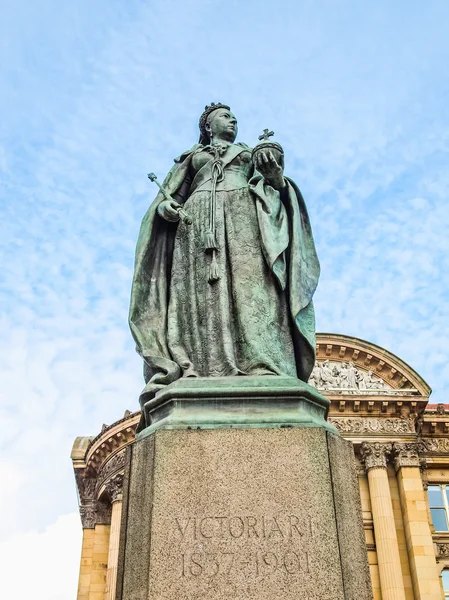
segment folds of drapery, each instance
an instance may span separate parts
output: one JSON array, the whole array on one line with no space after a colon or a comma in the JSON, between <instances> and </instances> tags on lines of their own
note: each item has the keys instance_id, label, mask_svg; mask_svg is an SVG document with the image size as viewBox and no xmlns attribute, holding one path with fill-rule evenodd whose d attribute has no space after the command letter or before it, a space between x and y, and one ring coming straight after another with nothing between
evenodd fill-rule
<instances>
[{"instance_id":1,"label":"folds of drapery","mask_svg":"<svg viewBox=\"0 0 449 600\"><path fill-rule=\"evenodd\" d=\"M306 382L313 368L315 357L315 322L312 298L316 288L320 271L307 210L300 191L292 180L286 178L286 187L282 193L275 190L256 172L249 182L249 188L255 200L261 237L261 250L269 266L282 289L287 290L296 360L298 377ZM170 276L174 241L177 224L167 222L158 215L157 208L164 197L160 191L143 218L136 249L135 268L132 286L129 319L130 328L138 351L144 360L147 385L141 397L141 401L148 399L161 388L181 377L181 369L172 359L167 342L167 318L170 288ZM165 189L181 203L188 198L189 169L193 153L202 147L196 144L192 149L181 155L176 161L163 183Z\"/></svg>"}]
</instances>

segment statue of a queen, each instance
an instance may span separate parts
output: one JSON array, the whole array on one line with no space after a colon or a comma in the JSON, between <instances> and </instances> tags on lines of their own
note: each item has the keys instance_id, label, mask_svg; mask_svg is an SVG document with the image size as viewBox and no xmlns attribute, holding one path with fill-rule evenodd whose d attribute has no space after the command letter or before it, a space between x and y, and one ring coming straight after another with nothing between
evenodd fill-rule
<instances>
[{"instance_id":1,"label":"statue of a queen","mask_svg":"<svg viewBox=\"0 0 449 600\"><path fill-rule=\"evenodd\" d=\"M143 357L146 386L141 397L142 404L160 389L182 377L211 377L276 375L292 377L307 381L314 365L315 353L315 323L312 299L319 278L319 265L305 203L297 185L283 174L283 151L279 144L264 139L253 151L244 143L235 143L238 121L228 106L219 103L208 105L199 120L200 142L178 157L163 183L164 193L160 192L144 216L137 245L129 321L138 352ZM180 213L189 217L180 220Z\"/></svg>"}]
</instances>

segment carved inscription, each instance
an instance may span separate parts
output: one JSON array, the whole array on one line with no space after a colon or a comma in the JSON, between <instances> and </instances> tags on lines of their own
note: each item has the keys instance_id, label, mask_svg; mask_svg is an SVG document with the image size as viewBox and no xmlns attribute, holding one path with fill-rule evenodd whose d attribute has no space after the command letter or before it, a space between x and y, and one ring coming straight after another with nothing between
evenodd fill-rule
<instances>
[{"instance_id":1,"label":"carved inscription","mask_svg":"<svg viewBox=\"0 0 449 600\"><path fill-rule=\"evenodd\" d=\"M207 516L199 518L190 517L186 518L176 518L175 523L182 540L213 539L225 539L245 537L249 539L253 537L267 539L278 536L283 539L291 539L295 536L302 537L306 532L312 535L312 524L310 519L300 522L299 517L294 515L262 516L244 515L246 516Z\"/></svg>"},{"instance_id":2,"label":"carved inscription","mask_svg":"<svg viewBox=\"0 0 449 600\"><path fill-rule=\"evenodd\" d=\"M281 571L289 575L310 573L307 553L301 553L290 551L279 553L260 551L240 556L230 552L213 553L201 552L183 553L181 557L182 563L182 577L190 576L197 577L202 576L210 578L219 575L232 575L235 569L243 570L247 575L255 577L264 577L277 571Z\"/></svg>"},{"instance_id":3,"label":"carved inscription","mask_svg":"<svg viewBox=\"0 0 449 600\"><path fill-rule=\"evenodd\" d=\"M177 517L174 521L176 536L179 541L179 573L181 577L194 578L202 577L211 578L223 575L230 576L239 571L247 577L257 578L269 576L280 571L287 576L310 574L309 564L308 545L313 538L314 530L312 520L308 518L300 520L297 515L279 514L268 516L245 515L188 517Z\"/></svg>"}]
</instances>

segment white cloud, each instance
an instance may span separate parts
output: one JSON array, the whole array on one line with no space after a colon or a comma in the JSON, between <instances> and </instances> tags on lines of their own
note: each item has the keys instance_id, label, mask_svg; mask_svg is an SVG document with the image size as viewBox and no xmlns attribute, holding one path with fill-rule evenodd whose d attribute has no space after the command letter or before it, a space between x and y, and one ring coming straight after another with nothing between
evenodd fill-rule
<instances>
[{"instance_id":1,"label":"white cloud","mask_svg":"<svg viewBox=\"0 0 449 600\"><path fill-rule=\"evenodd\" d=\"M40 532L35 530L15 535L0 543L0 561L3 573L2 594L5 598L14 598L18 600L67 600L75 597L76 593L81 552L81 534L79 518L78 514L69 514L60 517L52 524ZM31 497L27 504L29 510L33 510L33 502Z\"/></svg>"}]
</instances>

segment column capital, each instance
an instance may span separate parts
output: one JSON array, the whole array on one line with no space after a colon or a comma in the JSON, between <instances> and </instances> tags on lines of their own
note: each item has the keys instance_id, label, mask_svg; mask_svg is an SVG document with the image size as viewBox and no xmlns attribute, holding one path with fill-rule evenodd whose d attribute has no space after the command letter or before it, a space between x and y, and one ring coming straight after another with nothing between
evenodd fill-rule
<instances>
[{"instance_id":1,"label":"column capital","mask_svg":"<svg viewBox=\"0 0 449 600\"><path fill-rule=\"evenodd\" d=\"M393 445L393 449L392 453L394 462L395 469L397 472L400 468L407 467L420 467L419 444L415 442L408 442L404 443L400 442L395 442Z\"/></svg>"},{"instance_id":2,"label":"column capital","mask_svg":"<svg viewBox=\"0 0 449 600\"><path fill-rule=\"evenodd\" d=\"M392 443L385 443L375 442L371 443L363 442L360 449L360 453L361 459L365 466L366 472L373 468L387 468L387 458L392 452Z\"/></svg>"},{"instance_id":3,"label":"column capital","mask_svg":"<svg viewBox=\"0 0 449 600\"><path fill-rule=\"evenodd\" d=\"M124 475L121 473L116 474L116 475L106 482L105 486L105 490L109 497L112 504L118 501L122 501L122 495L123 483Z\"/></svg>"},{"instance_id":4,"label":"column capital","mask_svg":"<svg viewBox=\"0 0 449 600\"><path fill-rule=\"evenodd\" d=\"M92 502L93 503L84 504L79 506L79 511L83 529L94 529L96 522L96 503Z\"/></svg>"},{"instance_id":5,"label":"column capital","mask_svg":"<svg viewBox=\"0 0 449 600\"><path fill-rule=\"evenodd\" d=\"M97 480L93 477L85 477L81 475L77 478L79 493L79 510L83 529L94 529L97 524L109 524L111 516L111 507L102 500L98 498L97 487Z\"/></svg>"},{"instance_id":6,"label":"column capital","mask_svg":"<svg viewBox=\"0 0 449 600\"><path fill-rule=\"evenodd\" d=\"M95 492L96 481L95 478L87 477L80 473L77 478L79 493L79 498L80 502L79 507L79 511L83 529L94 529L96 522L96 514L97 504Z\"/></svg>"}]
</instances>

